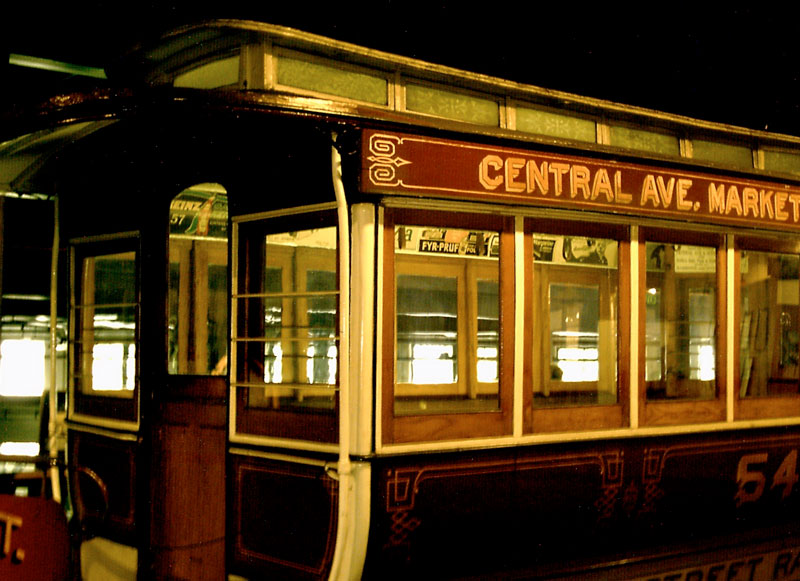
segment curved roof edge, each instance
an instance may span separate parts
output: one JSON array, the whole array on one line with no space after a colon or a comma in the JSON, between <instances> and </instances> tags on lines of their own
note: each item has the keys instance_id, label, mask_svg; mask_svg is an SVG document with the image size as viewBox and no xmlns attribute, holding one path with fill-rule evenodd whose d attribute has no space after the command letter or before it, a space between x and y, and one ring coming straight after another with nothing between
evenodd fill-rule
<instances>
[{"instance_id":1,"label":"curved roof edge","mask_svg":"<svg viewBox=\"0 0 800 581\"><path fill-rule=\"evenodd\" d=\"M188 58L201 59L225 46L232 46L244 39L254 39L344 62L386 72L395 72L416 78L486 93L493 97L529 100L534 103L630 120L648 121L661 126L669 125L763 140L777 140L800 145L800 137L722 123L546 88L459 69L361 46L289 27L248 20L221 19L204 21L179 27L162 35L159 39L133 48L107 70L110 79L126 82L143 82L147 76L175 59L183 54Z\"/></svg>"}]
</instances>

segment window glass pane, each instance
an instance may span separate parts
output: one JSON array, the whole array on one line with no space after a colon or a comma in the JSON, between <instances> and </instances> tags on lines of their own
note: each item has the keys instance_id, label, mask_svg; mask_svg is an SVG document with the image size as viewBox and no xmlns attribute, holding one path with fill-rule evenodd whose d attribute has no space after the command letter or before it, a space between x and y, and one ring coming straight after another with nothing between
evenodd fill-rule
<instances>
[{"instance_id":1,"label":"window glass pane","mask_svg":"<svg viewBox=\"0 0 800 581\"><path fill-rule=\"evenodd\" d=\"M249 388L248 402L250 406L285 411L309 411L331 413L335 410L338 363L338 286L336 260L336 227L329 227L265 235L258 242L260 250L250 258L260 257L262 264L251 272L257 277L242 283L250 285L247 296L238 300L240 326L237 341L237 382Z\"/></svg>"},{"instance_id":2,"label":"window glass pane","mask_svg":"<svg viewBox=\"0 0 800 581\"><path fill-rule=\"evenodd\" d=\"M599 318L599 286L590 285L550 284L550 366L554 375L563 383L574 383L587 381L596 382L599 378L599 359L598 340Z\"/></svg>"},{"instance_id":3,"label":"window glass pane","mask_svg":"<svg viewBox=\"0 0 800 581\"><path fill-rule=\"evenodd\" d=\"M135 387L135 343L137 299L136 294L135 251L121 253L86 257L82 259L76 292L77 298L74 313L77 330L78 340L74 345L74 366L73 375L77 386L82 393L98 393L130 397Z\"/></svg>"},{"instance_id":4,"label":"window glass pane","mask_svg":"<svg viewBox=\"0 0 800 581\"><path fill-rule=\"evenodd\" d=\"M282 56L277 60L277 84L293 87L381 105L388 105L388 83L385 78L360 72L338 68L314 62Z\"/></svg>"},{"instance_id":5,"label":"window glass pane","mask_svg":"<svg viewBox=\"0 0 800 581\"><path fill-rule=\"evenodd\" d=\"M206 63L176 76L173 83L175 87L203 89L211 89L229 86L238 86L239 76L239 54L207 63Z\"/></svg>"},{"instance_id":6,"label":"window glass pane","mask_svg":"<svg viewBox=\"0 0 800 581\"><path fill-rule=\"evenodd\" d=\"M610 126L610 135L611 145L673 156L680 156L680 151L679 142L676 136L674 135L622 126Z\"/></svg>"},{"instance_id":7,"label":"window glass pane","mask_svg":"<svg viewBox=\"0 0 800 581\"><path fill-rule=\"evenodd\" d=\"M800 294L800 257L793 255L752 251L742 251L740 265L741 302L740 307L740 397L752 397L798 392L798 363L800 335L798 320L798 306Z\"/></svg>"},{"instance_id":8,"label":"window glass pane","mask_svg":"<svg viewBox=\"0 0 800 581\"><path fill-rule=\"evenodd\" d=\"M457 353L458 341L458 281L456 277L444 277L398 274L397 282L397 382L420 385L433 384L454 384L458 379Z\"/></svg>"},{"instance_id":9,"label":"window glass pane","mask_svg":"<svg viewBox=\"0 0 800 581\"><path fill-rule=\"evenodd\" d=\"M578 117L570 116L552 112L522 107L517 107L516 112L516 129L520 131L587 142L596 142L596 125L594 121Z\"/></svg>"},{"instance_id":10,"label":"window glass pane","mask_svg":"<svg viewBox=\"0 0 800 581\"><path fill-rule=\"evenodd\" d=\"M647 243L646 300L645 374L648 400L669 399L713 399L716 394L716 249L711 247L675 244Z\"/></svg>"},{"instance_id":11,"label":"window glass pane","mask_svg":"<svg viewBox=\"0 0 800 581\"><path fill-rule=\"evenodd\" d=\"M499 126L499 107L497 101L465 94L452 92L420 85L409 84L406 88L406 109L411 111L490 126Z\"/></svg>"},{"instance_id":12,"label":"window glass pane","mask_svg":"<svg viewBox=\"0 0 800 581\"><path fill-rule=\"evenodd\" d=\"M764 155L765 169L769 171L774 171L797 174L800 173L800 153L792 152L769 150L765 150Z\"/></svg>"},{"instance_id":13,"label":"window glass pane","mask_svg":"<svg viewBox=\"0 0 800 581\"><path fill-rule=\"evenodd\" d=\"M396 337L395 414L400 415L499 410L499 236L497 232L399 225L396 229L395 261L396 275Z\"/></svg>"},{"instance_id":14,"label":"window glass pane","mask_svg":"<svg viewBox=\"0 0 800 581\"><path fill-rule=\"evenodd\" d=\"M306 377L309 383L332 385L336 383L337 357L336 326L337 304L337 296L329 291L336 291L336 279L335 264L331 270L309 270L307 274L306 290L311 293L328 293L315 296L311 296L308 301L308 336L315 339L309 342L307 349L308 356Z\"/></svg>"},{"instance_id":15,"label":"window glass pane","mask_svg":"<svg viewBox=\"0 0 800 581\"><path fill-rule=\"evenodd\" d=\"M694 139L692 143L693 158L700 160L715 162L740 167L749 168L753 168L753 157L752 150L746 146L737 145Z\"/></svg>"},{"instance_id":16,"label":"window glass pane","mask_svg":"<svg viewBox=\"0 0 800 581\"><path fill-rule=\"evenodd\" d=\"M533 290L534 328L534 379L533 384L534 406L541 407L616 403L618 399L617 377L618 273L618 243L614 240L545 234L533 234L534 286Z\"/></svg>"},{"instance_id":17,"label":"window glass pane","mask_svg":"<svg viewBox=\"0 0 800 581\"><path fill-rule=\"evenodd\" d=\"M476 358L477 362L477 372L478 382L497 382L499 378L499 332L500 328L499 321L499 282L495 280L479 280L477 281L478 317L478 338Z\"/></svg>"},{"instance_id":18,"label":"window glass pane","mask_svg":"<svg viewBox=\"0 0 800 581\"><path fill-rule=\"evenodd\" d=\"M170 374L225 374L227 370L228 300L227 277L227 197L225 189L218 184L197 184L181 192L172 200L170 212L169 261L169 290L168 369Z\"/></svg>"}]
</instances>

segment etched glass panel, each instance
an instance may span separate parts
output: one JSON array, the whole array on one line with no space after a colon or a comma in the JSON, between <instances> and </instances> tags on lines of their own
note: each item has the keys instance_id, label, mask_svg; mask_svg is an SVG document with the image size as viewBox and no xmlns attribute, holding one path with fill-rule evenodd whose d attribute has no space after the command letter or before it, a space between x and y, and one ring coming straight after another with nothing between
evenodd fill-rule
<instances>
[{"instance_id":1,"label":"etched glass panel","mask_svg":"<svg viewBox=\"0 0 800 581\"><path fill-rule=\"evenodd\" d=\"M452 92L421 85L409 84L406 88L406 110L484 125L499 126L500 121L498 103L494 100L461 93Z\"/></svg>"},{"instance_id":2,"label":"etched glass panel","mask_svg":"<svg viewBox=\"0 0 800 581\"><path fill-rule=\"evenodd\" d=\"M596 123L592 120L546 111L517 106L516 113L516 129L524 132L586 142L596 142Z\"/></svg>"},{"instance_id":3,"label":"etched glass panel","mask_svg":"<svg viewBox=\"0 0 800 581\"><path fill-rule=\"evenodd\" d=\"M692 150L694 159L719 163L744 168L753 168L753 154L751 149L746 146L700 140L696 139L692 141Z\"/></svg>"},{"instance_id":4,"label":"etched glass panel","mask_svg":"<svg viewBox=\"0 0 800 581\"><path fill-rule=\"evenodd\" d=\"M204 89L212 89L229 86L238 86L239 78L239 54L225 58L209 62L187 71L176 76L173 83L174 87Z\"/></svg>"},{"instance_id":5,"label":"etched glass panel","mask_svg":"<svg viewBox=\"0 0 800 581\"><path fill-rule=\"evenodd\" d=\"M764 161L766 170L787 173L792 173L796 174L800 173L800 153L771 150L764 150Z\"/></svg>"},{"instance_id":6,"label":"etched glass panel","mask_svg":"<svg viewBox=\"0 0 800 581\"><path fill-rule=\"evenodd\" d=\"M623 126L612 126L609 127L611 145L660 154L672 156L680 156L680 151L679 140L675 135Z\"/></svg>"},{"instance_id":7,"label":"etched glass panel","mask_svg":"<svg viewBox=\"0 0 800 581\"><path fill-rule=\"evenodd\" d=\"M282 56L277 60L277 84L293 87L386 106L388 102L388 83L385 78L360 72L338 68L319 63Z\"/></svg>"}]
</instances>

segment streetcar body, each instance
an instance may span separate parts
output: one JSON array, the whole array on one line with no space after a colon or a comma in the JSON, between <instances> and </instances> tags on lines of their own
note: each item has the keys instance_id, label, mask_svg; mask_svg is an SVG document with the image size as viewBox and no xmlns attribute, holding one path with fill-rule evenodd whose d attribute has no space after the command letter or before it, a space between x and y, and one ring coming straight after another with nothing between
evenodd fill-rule
<instances>
[{"instance_id":1,"label":"streetcar body","mask_svg":"<svg viewBox=\"0 0 800 581\"><path fill-rule=\"evenodd\" d=\"M211 578L385 579L415 576L443 578L654 578L676 571L688 578L724 571L731 577L796 579L800 414L800 138L736 128L549 91L424 63L261 23L221 21L181 29L129 54L112 72L125 87L63 97L8 121L0 151L6 195L54 198L59 282L50 317L69 321L64 334L66 440L62 451L82 578Z\"/></svg>"}]
</instances>

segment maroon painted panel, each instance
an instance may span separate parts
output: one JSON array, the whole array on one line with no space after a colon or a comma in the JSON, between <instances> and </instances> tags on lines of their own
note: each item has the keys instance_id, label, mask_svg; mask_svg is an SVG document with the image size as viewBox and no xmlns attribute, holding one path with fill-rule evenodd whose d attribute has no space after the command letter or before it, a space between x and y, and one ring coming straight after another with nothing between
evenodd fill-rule
<instances>
[{"instance_id":1,"label":"maroon painted panel","mask_svg":"<svg viewBox=\"0 0 800 581\"><path fill-rule=\"evenodd\" d=\"M228 540L233 563L233 572L256 578L305 579L325 579L331 567L337 529L338 501L338 484L328 476L322 466L313 466L248 457L233 456L231 466L233 497L229 509L229 527Z\"/></svg>"},{"instance_id":2,"label":"maroon painted panel","mask_svg":"<svg viewBox=\"0 0 800 581\"><path fill-rule=\"evenodd\" d=\"M776 182L718 176L696 172L550 153L370 130L362 134L361 186L363 191L373 193L398 193L480 200L495 202L579 209L676 219L788 230L800 230L800 188Z\"/></svg>"},{"instance_id":3,"label":"maroon painted panel","mask_svg":"<svg viewBox=\"0 0 800 581\"><path fill-rule=\"evenodd\" d=\"M0 495L0 579L31 580L67 580L69 567L69 536L63 507L51 500L40 498L25 498L8 495Z\"/></svg>"},{"instance_id":4,"label":"maroon painted panel","mask_svg":"<svg viewBox=\"0 0 800 581\"><path fill-rule=\"evenodd\" d=\"M800 527L800 435L795 431L777 431L711 434L535 446L509 450L456 453L438 456L385 459L376 464L377 487L373 504L372 543L368 561L368 578L378 578L390 571L402 569L405 574L425 573L488 575L499 571L554 572L567 563L590 566L638 556L658 556L663 549L676 552L739 535L781 527Z\"/></svg>"},{"instance_id":5,"label":"maroon painted panel","mask_svg":"<svg viewBox=\"0 0 800 581\"><path fill-rule=\"evenodd\" d=\"M138 446L137 442L125 441L70 429L69 436L69 446L71 489L77 519L86 534L103 536L124 544L136 545L136 487Z\"/></svg>"}]
</instances>

